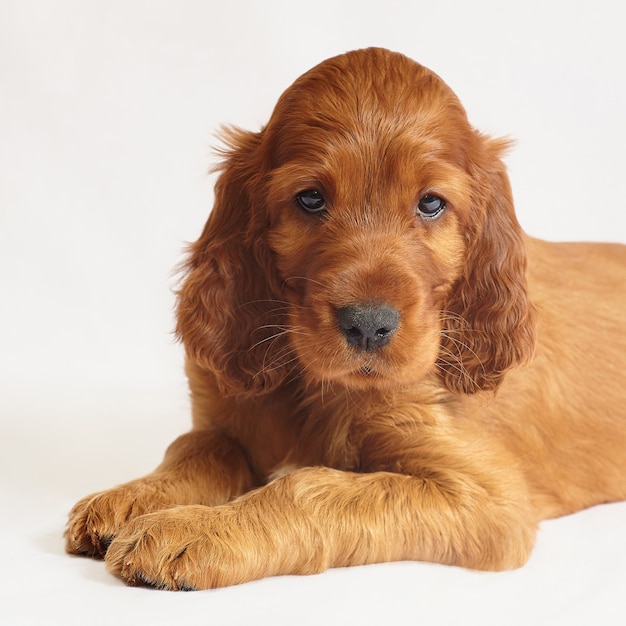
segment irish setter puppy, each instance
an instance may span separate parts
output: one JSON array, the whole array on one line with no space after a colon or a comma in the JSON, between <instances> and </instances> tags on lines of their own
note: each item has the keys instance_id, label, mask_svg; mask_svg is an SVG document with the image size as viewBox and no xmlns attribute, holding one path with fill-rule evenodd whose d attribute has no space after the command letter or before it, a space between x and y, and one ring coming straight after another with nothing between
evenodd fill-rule
<instances>
[{"instance_id":1,"label":"irish setter puppy","mask_svg":"<svg viewBox=\"0 0 626 626\"><path fill-rule=\"evenodd\" d=\"M281 574L311 574L327 568L399 560L421 560L489 570L520 567L530 555L539 521L626 496L626 245L550 244L524 235L517 221L502 155L508 144L473 130L457 97L435 74L402 55L369 48L330 59L303 75L281 97L267 126L257 133L229 129L213 209L198 241L192 245L178 301L177 331L186 348L194 427L170 446L161 465L148 476L83 499L72 510L66 535L68 552L105 558L109 570L127 582L169 589L206 589Z\"/></svg>"}]
</instances>

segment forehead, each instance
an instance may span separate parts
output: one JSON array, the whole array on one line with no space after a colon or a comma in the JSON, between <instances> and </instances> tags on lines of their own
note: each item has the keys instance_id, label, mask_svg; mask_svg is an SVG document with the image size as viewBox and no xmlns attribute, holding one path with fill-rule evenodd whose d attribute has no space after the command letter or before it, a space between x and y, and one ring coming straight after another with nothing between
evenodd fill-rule
<instances>
[{"instance_id":1,"label":"forehead","mask_svg":"<svg viewBox=\"0 0 626 626\"><path fill-rule=\"evenodd\" d=\"M426 68L401 55L378 50L366 50L347 54L324 62L299 78L281 97L265 130L273 168L294 160L330 161L340 155L374 163L397 154L413 153L454 162L462 167L466 150L464 143L469 125L464 111L455 95L440 78Z\"/></svg>"}]
</instances>

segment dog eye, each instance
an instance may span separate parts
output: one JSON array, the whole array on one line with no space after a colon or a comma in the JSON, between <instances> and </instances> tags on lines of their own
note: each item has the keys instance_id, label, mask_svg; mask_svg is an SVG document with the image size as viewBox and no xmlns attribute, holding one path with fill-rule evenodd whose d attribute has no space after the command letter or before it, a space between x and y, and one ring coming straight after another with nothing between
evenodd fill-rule
<instances>
[{"instance_id":1,"label":"dog eye","mask_svg":"<svg viewBox=\"0 0 626 626\"><path fill-rule=\"evenodd\" d=\"M432 219L436 218L442 213L446 206L445 200L433 194L426 194L418 201L418 211L423 218Z\"/></svg>"},{"instance_id":2,"label":"dog eye","mask_svg":"<svg viewBox=\"0 0 626 626\"><path fill-rule=\"evenodd\" d=\"M317 213L323 211L326 207L326 203L321 193L315 189L311 189L300 192L296 196L296 200L300 207L307 212L312 213Z\"/></svg>"}]
</instances>

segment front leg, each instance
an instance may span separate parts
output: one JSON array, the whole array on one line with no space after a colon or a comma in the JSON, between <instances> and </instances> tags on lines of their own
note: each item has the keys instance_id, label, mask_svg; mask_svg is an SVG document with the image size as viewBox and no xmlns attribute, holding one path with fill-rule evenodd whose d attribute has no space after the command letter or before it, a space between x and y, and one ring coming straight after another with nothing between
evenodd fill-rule
<instances>
[{"instance_id":1,"label":"front leg","mask_svg":"<svg viewBox=\"0 0 626 626\"><path fill-rule=\"evenodd\" d=\"M148 584L165 589L204 589L235 584L272 575L318 573L328 568L400 560L423 560L481 569L505 569L519 566L526 561L534 541L536 522L529 510L523 489L515 493L516 483L489 475L481 485L467 474L441 471L438 477L424 478L387 472L360 474L324 468L307 468L292 472L229 504L213 508L193 506L159 512L138 518L121 530L105 556L109 570L131 584Z\"/></svg>"},{"instance_id":2,"label":"front leg","mask_svg":"<svg viewBox=\"0 0 626 626\"><path fill-rule=\"evenodd\" d=\"M224 503L252 488L256 483L243 452L235 442L214 431L192 431L173 442L166 452L163 463L152 473L144 477L105 491L88 496L77 503L71 511L65 536L67 552L97 557L103 557L111 541L129 521L144 514L178 505L196 504L213 505Z\"/></svg>"}]
</instances>

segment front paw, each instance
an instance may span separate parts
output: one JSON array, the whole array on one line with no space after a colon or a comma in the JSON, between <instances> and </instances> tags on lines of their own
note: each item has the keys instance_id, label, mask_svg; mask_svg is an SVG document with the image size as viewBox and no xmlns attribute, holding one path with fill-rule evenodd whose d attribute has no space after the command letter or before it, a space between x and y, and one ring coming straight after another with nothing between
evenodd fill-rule
<instances>
[{"instance_id":1,"label":"front paw","mask_svg":"<svg viewBox=\"0 0 626 626\"><path fill-rule=\"evenodd\" d=\"M81 554L102 559L118 530L130 520L147 512L164 508L166 504L162 491L155 482L145 479L141 479L112 489L91 495L78 502L70 512L67 527L65 533L66 551L71 554Z\"/></svg>"},{"instance_id":2,"label":"front paw","mask_svg":"<svg viewBox=\"0 0 626 626\"><path fill-rule=\"evenodd\" d=\"M270 574L267 568L270 555L263 539L259 538L256 532L242 533L242 528L228 507L210 507L190 505L160 511L142 516L130 522L119 531L106 553L107 570L131 585L145 585L168 590L199 590L238 584Z\"/></svg>"}]
</instances>

